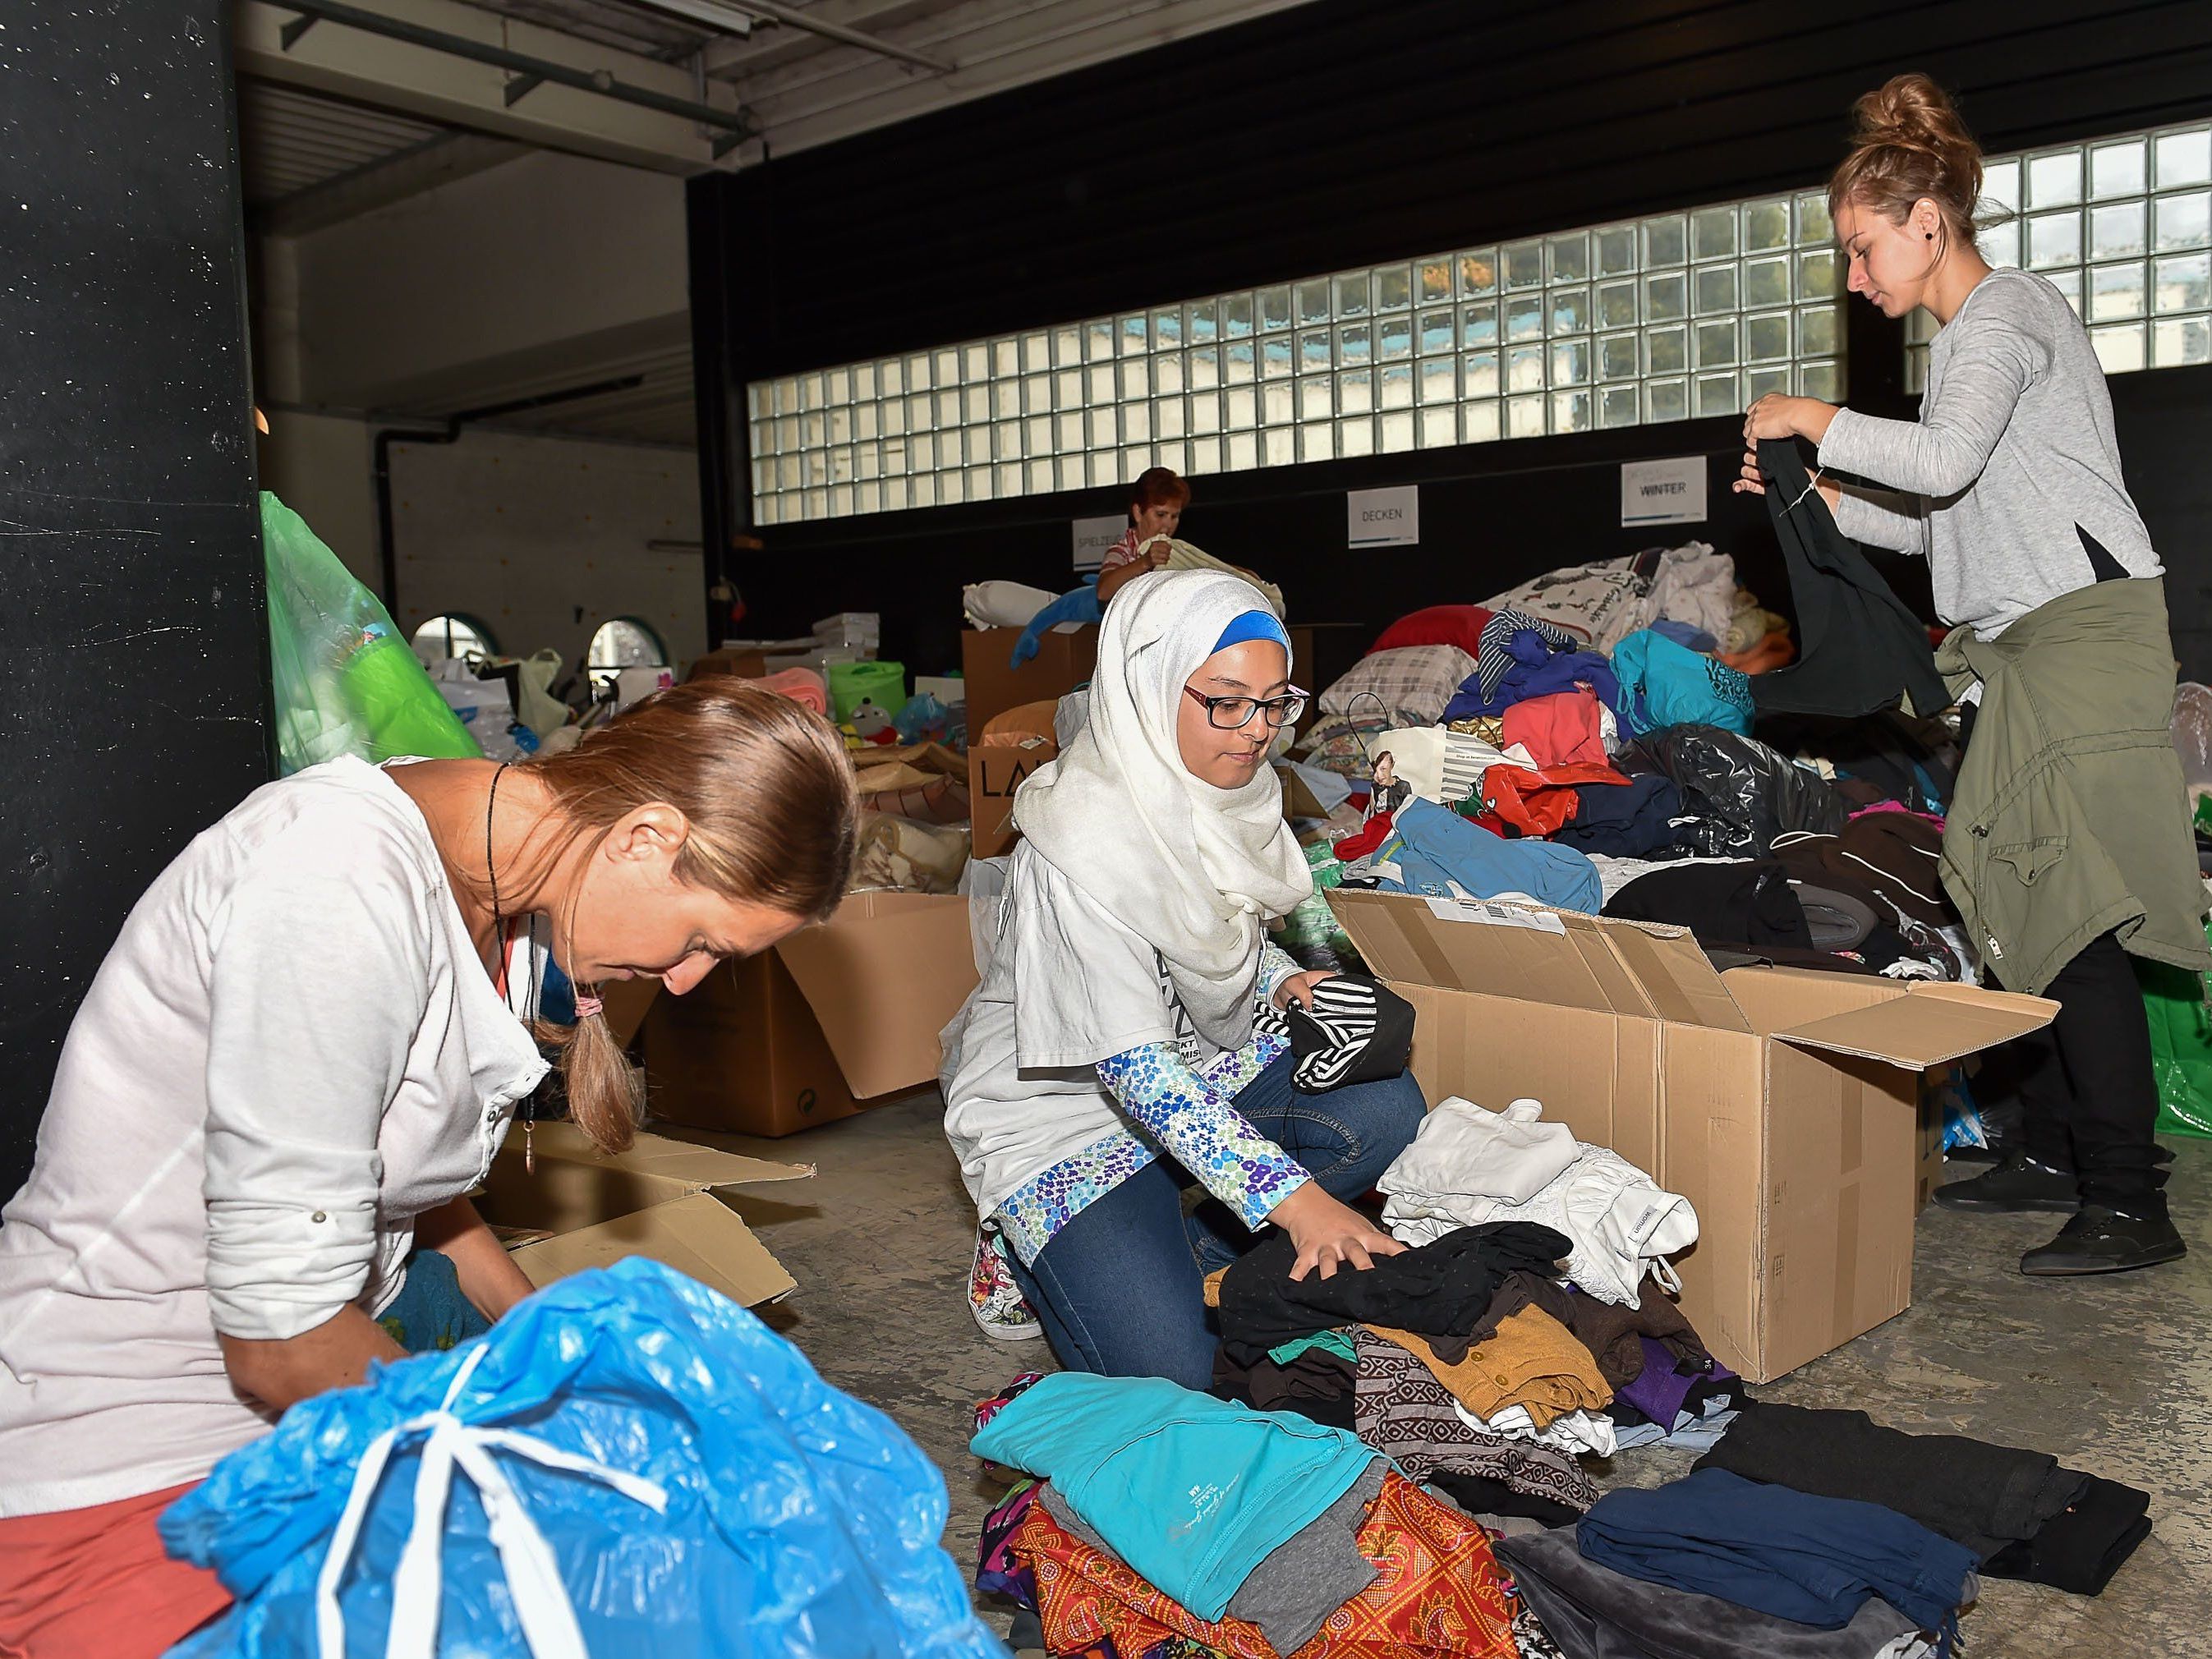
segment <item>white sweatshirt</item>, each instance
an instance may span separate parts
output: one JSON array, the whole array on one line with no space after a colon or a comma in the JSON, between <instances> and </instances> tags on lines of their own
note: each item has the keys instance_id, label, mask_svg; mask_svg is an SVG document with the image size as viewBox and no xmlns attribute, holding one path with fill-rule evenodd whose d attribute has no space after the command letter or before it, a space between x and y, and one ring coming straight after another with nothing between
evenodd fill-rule
<instances>
[{"instance_id":1,"label":"white sweatshirt","mask_svg":"<svg viewBox=\"0 0 2212 1659\"><path fill-rule=\"evenodd\" d=\"M0 1218L0 1516L92 1506L187 1483L268 1425L228 1379L216 1334L267 1340L301 1334L354 1302L375 1313L397 1294L416 1217L472 1189L503 1139L514 1107L547 1069L527 1031L492 988L450 891L427 825L410 797L375 768L349 758L261 788L188 847L132 910L71 1027L40 1128L32 1176Z\"/></svg>"}]
</instances>

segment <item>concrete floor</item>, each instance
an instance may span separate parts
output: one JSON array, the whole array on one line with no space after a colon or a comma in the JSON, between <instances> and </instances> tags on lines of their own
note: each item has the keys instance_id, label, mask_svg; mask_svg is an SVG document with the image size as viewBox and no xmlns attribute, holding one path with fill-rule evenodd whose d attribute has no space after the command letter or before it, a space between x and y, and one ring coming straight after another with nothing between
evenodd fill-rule
<instances>
[{"instance_id":1,"label":"concrete floor","mask_svg":"<svg viewBox=\"0 0 2212 1659\"><path fill-rule=\"evenodd\" d=\"M2193 1253L2185 1262L2136 1273L2071 1282L2027 1279L2014 1270L2018 1255L2054 1232L2060 1218L1976 1218L1929 1208L1918 1226L1915 1305L1896 1319L1763 1390L1764 1396L1815 1407L1856 1407L1899 1429L1956 1432L2054 1452L2066 1463L2148 1490L2155 1530L2100 1599L1994 1581L1964 1628L1976 1659L2212 1655L2212 1142L2179 1140L2172 1185L2175 1212ZM944 1468L952 1502L945 1545L970 1573L980 1520L994 1498L966 1449L971 1405L1023 1370L1052 1368L1044 1343L997 1344L978 1333L963 1301L974 1219L940 1128L941 1104L932 1092L780 1142L698 1136L752 1155L817 1165L812 1182L741 1194L738 1206L799 1281L799 1290L767 1313L829 1380L890 1413ZM1658 1484L1686 1470L1686 1456L1633 1451L1594 1470L1600 1486ZM1004 1611L987 1607L988 1621L1003 1632Z\"/></svg>"}]
</instances>

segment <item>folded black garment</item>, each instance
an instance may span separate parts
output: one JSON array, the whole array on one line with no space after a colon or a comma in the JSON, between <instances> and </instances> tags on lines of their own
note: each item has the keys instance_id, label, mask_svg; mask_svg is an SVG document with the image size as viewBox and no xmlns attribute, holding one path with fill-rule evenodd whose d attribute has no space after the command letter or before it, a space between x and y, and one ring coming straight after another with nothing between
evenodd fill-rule
<instances>
[{"instance_id":1,"label":"folded black garment","mask_svg":"<svg viewBox=\"0 0 2212 1659\"><path fill-rule=\"evenodd\" d=\"M1285 1013L1295 1060L1291 1081L1297 1091L1318 1094L1351 1085L1393 1079L1407 1070L1416 1019L1412 1004L1371 980L1338 975L1319 982L1311 989L1311 1010L1293 1002Z\"/></svg>"},{"instance_id":2,"label":"folded black garment","mask_svg":"<svg viewBox=\"0 0 2212 1659\"><path fill-rule=\"evenodd\" d=\"M1427 1475L1425 1483L1443 1492L1468 1514L1527 1517L1553 1528L1571 1525L1581 1519L1579 1510L1539 1495L1519 1491L1492 1477L1437 1469Z\"/></svg>"},{"instance_id":3,"label":"folded black garment","mask_svg":"<svg viewBox=\"0 0 2212 1659\"><path fill-rule=\"evenodd\" d=\"M1770 861L1688 865L1646 873L1624 885L1603 907L1604 915L1688 927L1701 945L1808 950L1814 947L1803 907L1781 865Z\"/></svg>"},{"instance_id":4,"label":"folded black garment","mask_svg":"<svg viewBox=\"0 0 2212 1659\"><path fill-rule=\"evenodd\" d=\"M1715 1468L1820 1497L1858 1500L1885 1506L1974 1551L1986 1562L2010 1543L2033 1539L2051 1519L2082 1498L2090 1477L2063 1468L2047 1454L1998 1446L1960 1436L1910 1434L1874 1424L1863 1411L1809 1408L1763 1401L1748 1404L1717 1445L1698 1462L1696 1469Z\"/></svg>"},{"instance_id":5,"label":"folded black garment","mask_svg":"<svg viewBox=\"0 0 2212 1659\"><path fill-rule=\"evenodd\" d=\"M2045 1523L2031 1540L2007 1544L1982 1569L1988 1576L2027 1581L2085 1595L2098 1595L2152 1529L2146 1492L2093 1475L2083 1494Z\"/></svg>"},{"instance_id":6,"label":"folded black garment","mask_svg":"<svg viewBox=\"0 0 2212 1659\"><path fill-rule=\"evenodd\" d=\"M1628 1577L1583 1557L1572 1528L1493 1541L1492 1551L1565 1659L1869 1659L1913 1630L1913 1622L1878 1596L1869 1596L1841 1628L1824 1630L1768 1614L1716 1597Z\"/></svg>"},{"instance_id":7,"label":"folded black garment","mask_svg":"<svg viewBox=\"0 0 2212 1659\"><path fill-rule=\"evenodd\" d=\"M1455 1230L1429 1244L1377 1260L1367 1271L1340 1269L1326 1279L1316 1270L1299 1281L1289 1277L1297 1254L1294 1240L1279 1231L1230 1266L1221 1282L1217 1322L1224 1344L1237 1361L1249 1362L1297 1337L1349 1324L1382 1325L1428 1337L1438 1358L1449 1364L1464 1358L1472 1333L1506 1276L1524 1270L1550 1274L1571 1250L1571 1242L1553 1229L1526 1222L1491 1223Z\"/></svg>"},{"instance_id":8,"label":"folded black garment","mask_svg":"<svg viewBox=\"0 0 2212 1659\"><path fill-rule=\"evenodd\" d=\"M1249 1364L1242 1364L1225 1344L1216 1350L1212 1390L1213 1395L1270 1412L1292 1411L1325 1426L1356 1430L1356 1375L1353 1364L1337 1355L1310 1349L1282 1364L1262 1354Z\"/></svg>"}]
</instances>

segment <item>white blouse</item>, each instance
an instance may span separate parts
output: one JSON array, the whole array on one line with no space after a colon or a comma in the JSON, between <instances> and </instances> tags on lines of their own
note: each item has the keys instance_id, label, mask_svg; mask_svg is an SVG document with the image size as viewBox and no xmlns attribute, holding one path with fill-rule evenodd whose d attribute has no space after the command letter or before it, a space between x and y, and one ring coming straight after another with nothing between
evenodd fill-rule
<instances>
[{"instance_id":1,"label":"white blouse","mask_svg":"<svg viewBox=\"0 0 2212 1659\"><path fill-rule=\"evenodd\" d=\"M268 1425L264 1412L236 1394L224 1367L216 1334L275 1340L312 1330L352 1303L376 1314L398 1293L416 1217L479 1185L514 1113L547 1070L531 1036L493 988L447 884L427 825L411 799L374 767L342 758L261 788L190 845L136 904L72 1025L40 1126L33 1175L0 1215L0 1516L102 1504L191 1481Z\"/></svg>"}]
</instances>

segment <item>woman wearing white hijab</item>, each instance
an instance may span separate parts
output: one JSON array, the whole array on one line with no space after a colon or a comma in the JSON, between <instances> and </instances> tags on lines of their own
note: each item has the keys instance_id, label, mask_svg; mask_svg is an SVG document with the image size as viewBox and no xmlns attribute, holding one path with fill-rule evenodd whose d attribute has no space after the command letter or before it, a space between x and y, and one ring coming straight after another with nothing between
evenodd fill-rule
<instances>
[{"instance_id":1,"label":"woman wearing white hijab","mask_svg":"<svg viewBox=\"0 0 2212 1659\"><path fill-rule=\"evenodd\" d=\"M1270 1222L1297 1242L1297 1275L1363 1267L1403 1248L1350 1207L1413 1139L1425 1105L1411 1077L1296 1096L1279 1012L1325 975L1305 972L1264 937L1264 920L1285 914L1310 892L1310 874L1285 822L1266 750L1306 696L1290 685L1287 634L1247 582L1222 574L1155 572L1133 580L1106 610L1087 725L1022 787L991 960L981 986L945 1032L946 1128L985 1229L977 1274L986 1285L1002 1261L1066 1367L1112 1375L1156 1375L1204 1389L1216 1344L1203 1303L1203 1270L1227 1264ZM1185 1221L1183 1191L1195 1182L1218 1200Z\"/></svg>"}]
</instances>

